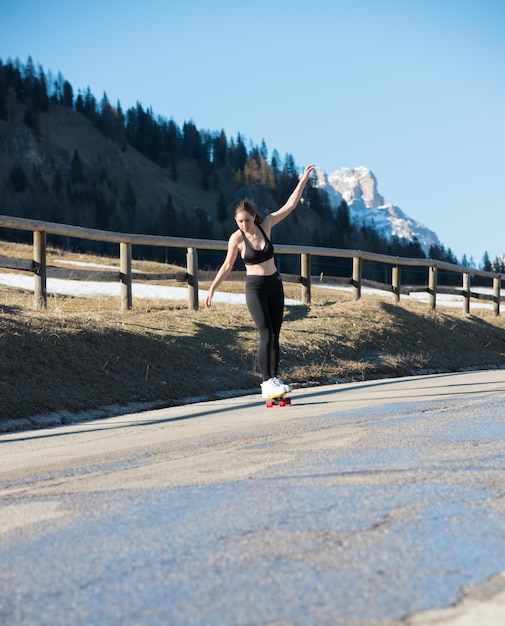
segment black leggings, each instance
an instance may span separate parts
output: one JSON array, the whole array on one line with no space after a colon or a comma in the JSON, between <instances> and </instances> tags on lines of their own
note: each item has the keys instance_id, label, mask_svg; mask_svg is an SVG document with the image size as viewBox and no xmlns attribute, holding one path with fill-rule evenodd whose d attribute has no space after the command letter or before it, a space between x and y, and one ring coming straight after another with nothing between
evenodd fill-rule
<instances>
[{"instance_id":1,"label":"black leggings","mask_svg":"<svg viewBox=\"0 0 505 626\"><path fill-rule=\"evenodd\" d=\"M279 336L282 322L284 307L284 293L282 281L280 276L277 272L270 276L248 275L246 279L245 293L247 306L260 336L260 341L258 353L259 367L264 381L277 376L280 357Z\"/></svg>"}]
</instances>

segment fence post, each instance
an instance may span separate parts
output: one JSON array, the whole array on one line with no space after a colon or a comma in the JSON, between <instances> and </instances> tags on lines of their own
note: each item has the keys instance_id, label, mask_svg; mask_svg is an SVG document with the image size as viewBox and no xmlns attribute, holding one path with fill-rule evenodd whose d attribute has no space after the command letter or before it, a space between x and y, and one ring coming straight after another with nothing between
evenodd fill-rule
<instances>
[{"instance_id":1,"label":"fence post","mask_svg":"<svg viewBox=\"0 0 505 626\"><path fill-rule=\"evenodd\" d=\"M392 288L393 298L396 303L400 302L400 296L401 274L401 269L399 265L397 265L392 267Z\"/></svg>"},{"instance_id":2,"label":"fence post","mask_svg":"<svg viewBox=\"0 0 505 626\"><path fill-rule=\"evenodd\" d=\"M197 249L192 247L187 249L187 265L188 297L188 308L195 310L198 310L199 306L198 281L198 254Z\"/></svg>"},{"instance_id":3,"label":"fence post","mask_svg":"<svg viewBox=\"0 0 505 626\"><path fill-rule=\"evenodd\" d=\"M311 258L310 254L302 253L301 256L301 274L302 296L302 302L305 304L311 304Z\"/></svg>"},{"instance_id":4,"label":"fence post","mask_svg":"<svg viewBox=\"0 0 505 626\"><path fill-rule=\"evenodd\" d=\"M127 310L132 308L132 243L120 243L120 271L121 293L121 306L122 310Z\"/></svg>"},{"instance_id":5,"label":"fence post","mask_svg":"<svg viewBox=\"0 0 505 626\"><path fill-rule=\"evenodd\" d=\"M362 276L362 257L353 257L352 279L351 283L353 287L354 298L357 300L361 298Z\"/></svg>"},{"instance_id":6,"label":"fence post","mask_svg":"<svg viewBox=\"0 0 505 626\"><path fill-rule=\"evenodd\" d=\"M45 310L47 307L47 261L46 257L47 241L47 236L45 231L34 231L33 244L34 244L33 257L34 285L34 304L35 310Z\"/></svg>"},{"instance_id":7,"label":"fence post","mask_svg":"<svg viewBox=\"0 0 505 626\"><path fill-rule=\"evenodd\" d=\"M466 315L470 313L470 298L471 294L470 287L470 275L466 272L462 274L463 300L463 311Z\"/></svg>"},{"instance_id":8,"label":"fence post","mask_svg":"<svg viewBox=\"0 0 505 626\"><path fill-rule=\"evenodd\" d=\"M432 264L429 268L429 284L428 288L429 298L429 302L432 309L436 309L436 303L437 281L437 267Z\"/></svg>"},{"instance_id":9,"label":"fence post","mask_svg":"<svg viewBox=\"0 0 505 626\"><path fill-rule=\"evenodd\" d=\"M493 278L493 292L494 312L496 316L500 316L500 299L501 279L501 275Z\"/></svg>"}]
</instances>

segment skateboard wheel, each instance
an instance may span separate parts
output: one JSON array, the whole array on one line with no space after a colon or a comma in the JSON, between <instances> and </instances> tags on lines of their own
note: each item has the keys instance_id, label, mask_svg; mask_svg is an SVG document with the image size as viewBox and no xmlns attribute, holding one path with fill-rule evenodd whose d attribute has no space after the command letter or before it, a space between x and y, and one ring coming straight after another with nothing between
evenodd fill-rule
<instances>
[{"instance_id":1,"label":"skateboard wheel","mask_svg":"<svg viewBox=\"0 0 505 626\"><path fill-rule=\"evenodd\" d=\"M270 398L266 400L266 408L270 408L274 406L279 406L283 407L287 405L291 405L291 398L282 396L281 397L275 398Z\"/></svg>"}]
</instances>

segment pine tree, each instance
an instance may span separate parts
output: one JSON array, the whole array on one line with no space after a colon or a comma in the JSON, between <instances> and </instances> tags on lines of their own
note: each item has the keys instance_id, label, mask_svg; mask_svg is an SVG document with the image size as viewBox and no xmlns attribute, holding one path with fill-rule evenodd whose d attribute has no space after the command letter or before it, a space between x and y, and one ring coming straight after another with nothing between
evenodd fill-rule
<instances>
[{"instance_id":1,"label":"pine tree","mask_svg":"<svg viewBox=\"0 0 505 626\"><path fill-rule=\"evenodd\" d=\"M73 108L74 102L73 89L71 85L68 81L64 81L63 88L62 99L62 105L69 108Z\"/></svg>"},{"instance_id":2,"label":"pine tree","mask_svg":"<svg viewBox=\"0 0 505 626\"><path fill-rule=\"evenodd\" d=\"M260 154L266 162L267 160L268 162L268 152L265 140L263 138L262 140L260 150Z\"/></svg>"},{"instance_id":3,"label":"pine tree","mask_svg":"<svg viewBox=\"0 0 505 626\"><path fill-rule=\"evenodd\" d=\"M82 95L79 91L77 96L75 100L75 110L80 113L84 115L84 100Z\"/></svg>"},{"instance_id":4,"label":"pine tree","mask_svg":"<svg viewBox=\"0 0 505 626\"><path fill-rule=\"evenodd\" d=\"M97 109L96 100L91 91L89 87L88 87L85 94L84 99L83 113L92 121L95 122L97 117Z\"/></svg>"},{"instance_id":5,"label":"pine tree","mask_svg":"<svg viewBox=\"0 0 505 626\"><path fill-rule=\"evenodd\" d=\"M24 100L24 82L21 71L21 64L17 58L16 64L8 63L5 65L4 72L7 92L12 91L14 96L20 100Z\"/></svg>"},{"instance_id":6,"label":"pine tree","mask_svg":"<svg viewBox=\"0 0 505 626\"><path fill-rule=\"evenodd\" d=\"M189 158L199 159L201 155L201 136L194 123L190 122L183 125L183 139L182 143L183 151L183 155Z\"/></svg>"},{"instance_id":7,"label":"pine tree","mask_svg":"<svg viewBox=\"0 0 505 626\"><path fill-rule=\"evenodd\" d=\"M226 165L227 159L227 153L228 149L226 136L223 129L221 132L213 141L213 161L216 166L219 167Z\"/></svg>"},{"instance_id":8,"label":"pine tree","mask_svg":"<svg viewBox=\"0 0 505 626\"><path fill-rule=\"evenodd\" d=\"M228 216L226 200L222 191L221 190L218 197L217 206L217 218L221 223L225 221Z\"/></svg>"},{"instance_id":9,"label":"pine tree","mask_svg":"<svg viewBox=\"0 0 505 626\"><path fill-rule=\"evenodd\" d=\"M24 101L33 100L34 96L34 89L36 81L35 67L31 56L29 56L26 65L24 69L23 84L24 85L23 92L24 96L23 99Z\"/></svg>"},{"instance_id":10,"label":"pine tree","mask_svg":"<svg viewBox=\"0 0 505 626\"><path fill-rule=\"evenodd\" d=\"M237 136L236 144L231 152L232 160L232 165L236 172L239 171L243 171L248 157L247 150L243 141L242 137L239 132Z\"/></svg>"},{"instance_id":11,"label":"pine tree","mask_svg":"<svg viewBox=\"0 0 505 626\"><path fill-rule=\"evenodd\" d=\"M42 67L39 65L38 75L35 82L34 89L34 98L38 108L40 112L45 112L49 110L49 97L46 78Z\"/></svg>"},{"instance_id":12,"label":"pine tree","mask_svg":"<svg viewBox=\"0 0 505 626\"><path fill-rule=\"evenodd\" d=\"M274 149L271 160L270 166L272 170L274 177L276 178L279 176L281 168L281 161L280 156L277 150Z\"/></svg>"}]
</instances>

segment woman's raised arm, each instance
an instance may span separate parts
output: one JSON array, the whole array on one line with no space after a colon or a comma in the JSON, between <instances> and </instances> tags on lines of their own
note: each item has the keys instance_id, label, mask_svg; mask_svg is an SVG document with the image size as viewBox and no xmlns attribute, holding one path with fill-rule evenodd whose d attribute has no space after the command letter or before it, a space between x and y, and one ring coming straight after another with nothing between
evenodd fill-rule
<instances>
[{"instance_id":1,"label":"woman's raised arm","mask_svg":"<svg viewBox=\"0 0 505 626\"><path fill-rule=\"evenodd\" d=\"M307 182L315 167L314 163L309 165L307 165L296 187L289 197L285 204L276 211L271 213L268 217L270 220L270 226L273 226L284 219L295 209L299 202Z\"/></svg>"}]
</instances>

